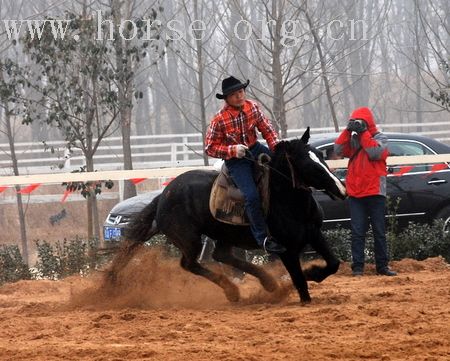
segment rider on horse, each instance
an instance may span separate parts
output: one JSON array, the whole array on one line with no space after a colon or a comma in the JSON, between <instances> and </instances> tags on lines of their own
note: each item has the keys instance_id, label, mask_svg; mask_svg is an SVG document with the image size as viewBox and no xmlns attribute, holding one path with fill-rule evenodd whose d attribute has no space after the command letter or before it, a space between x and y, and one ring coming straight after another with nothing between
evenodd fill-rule
<instances>
[{"instance_id":1,"label":"rider on horse","mask_svg":"<svg viewBox=\"0 0 450 361\"><path fill-rule=\"evenodd\" d=\"M214 117L209 126L205 143L205 151L209 156L223 159L234 182L243 194L245 199L245 208L250 224L252 233L258 244L267 252L278 254L284 253L286 249L268 234L268 228L264 217L259 194L253 176L254 160L262 153L271 155L278 141L278 136L273 127L255 102L246 99L245 89L249 83L249 79L245 84L231 76L222 81L222 94L216 94L216 98L225 100L225 105ZM268 144L269 148L257 141L256 129L258 129Z\"/></svg>"}]
</instances>

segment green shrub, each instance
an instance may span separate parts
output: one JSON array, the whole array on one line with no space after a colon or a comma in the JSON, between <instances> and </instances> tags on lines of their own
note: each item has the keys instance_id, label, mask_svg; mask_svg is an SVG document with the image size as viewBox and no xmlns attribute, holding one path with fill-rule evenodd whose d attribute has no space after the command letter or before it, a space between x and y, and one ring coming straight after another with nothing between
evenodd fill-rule
<instances>
[{"instance_id":1,"label":"green shrub","mask_svg":"<svg viewBox=\"0 0 450 361\"><path fill-rule=\"evenodd\" d=\"M21 280L31 279L32 277L31 273L28 267L24 262L18 246L16 245L0 245L0 285L9 282L15 282Z\"/></svg>"},{"instance_id":2,"label":"green shrub","mask_svg":"<svg viewBox=\"0 0 450 361\"><path fill-rule=\"evenodd\" d=\"M335 255L340 259L347 262L351 260L351 232L349 229L345 229L338 226L338 227L330 230L324 231L324 235L328 243L332 249Z\"/></svg>"},{"instance_id":3,"label":"green shrub","mask_svg":"<svg viewBox=\"0 0 450 361\"><path fill-rule=\"evenodd\" d=\"M450 262L450 234L443 235L443 220L437 220L430 224L420 224L411 222L406 229L405 229L390 241L391 258L394 260L399 260L405 258L411 258L421 260L431 257L441 256L445 258L447 262Z\"/></svg>"},{"instance_id":4,"label":"green shrub","mask_svg":"<svg viewBox=\"0 0 450 361\"><path fill-rule=\"evenodd\" d=\"M336 228L324 231L324 235L335 255L341 260L347 262L351 262L352 257L351 250L351 230L349 229L342 228L339 226ZM368 263L374 262L374 250L373 246L374 242L373 237L373 232L370 226L366 236L365 243L365 258Z\"/></svg>"},{"instance_id":5,"label":"green shrub","mask_svg":"<svg viewBox=\"0 0 450 361\"><path fill-rule=\"evenodd\" d=\"M54 252L53 246L45 240L43 241L37 240L35 241L37 249L38 259L36 267L41 277L51 279L58 279L60 274L60 270L59 263L58 259Z\"/></svg>"},{"instance_id":6,"label":"green shrub","mask_svg":"<svg viewBox=\"0 0 450 361\"><path fill-rule=\"evenodd\" d=\"M84 240L77 237L75 239L59 241L52 245L50 242L37 240L36 243L38 256L38 260L36 266L41 277L52 279L58 279L66 277L70 275L77 274L85 275L90 270L97 268L101 258L97 255L98 244L98 240Z\"/></svg>"},{"instance_id":7,"label":"green shrub","mask_svg":"<svg viewBox=\"0 0 450 361\"><path fill-rule=\"evenodd\" d=\"M422 260L431 257L443 256L450 264L450 234L443 235L443 220L437 220L432 224L427 224L410 222L407 227L400 232L394 232L393 230L396 226L395 222L388 223L387 239L389 255L392 260L400 260L404 258L410 258L418 260ZM338 227L334 229L323 232L332 249L337 257L344 261L351 262L351 231ZM366 261L370 263L374 263L374 255L373 234L370 227L366 237L365 253Z\"/></svg>"}]
</instances>

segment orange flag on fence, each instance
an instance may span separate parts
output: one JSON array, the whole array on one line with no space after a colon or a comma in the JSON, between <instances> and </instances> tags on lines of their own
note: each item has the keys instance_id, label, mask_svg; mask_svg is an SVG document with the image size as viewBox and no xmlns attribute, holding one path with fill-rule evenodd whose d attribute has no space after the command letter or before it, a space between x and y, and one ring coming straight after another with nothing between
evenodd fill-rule
<instances>
[{"instance_id":1,"label":"orange flag on fence","mask_svg":"<svg viewBox=\"0 0 450 361\"><path fill-rule=\"evenodd\" d=\"M162 186L167 186L171 181L175 179L175 177L172 177L170 178L164 182L163 181Z\"/></svg>"},{"instance_id":2,"label":"orange flag on fence","mask_svg":"<svg viewBox=\"0 0 450 361\"><path fill-rule=\"evenodd\" d=\"M448 165L446 163L443 163L439 164L434 164L431 168L430 172L427 174L428 176L440 170L448 169Z\"/></svg>"},{"instance_id":3,"label":"orange flag on fence","mask_svg":"<svg viewBox=\"0 0 450 361\"><path fill-rule=\"evenodd\" d=\"M74 192L72 191L74 190L66 189L64 192L63 196L61 200L61 203L64 203L69 195Z\"/></svg>"},{"instance_id":4,"label":"orange flag on fence","mask_svg":"<svg viewBox=\"0 0 450 361\"><path fill-rule=\"evenodd\" d=\"M42 184L40 183L34 183L36 184L32 184L24 188L23 188L16 193L25 194L29 194L39 187Z\"/></svg>"},{"instance_id":5,"label":"orange flag on fence","mask_svg":"<svg viewBox=\"0 0 450 361\"><path fill-rule=\"evenodd\" d=\"M148 178L132 178L134 179L129 179L132 183L136 185L137 184L141 182L142 182Z\"/></svg>"},{"instance_id":6,"label":"orange flag on fence","mask_svg":"<svg viewBox=\"0 0 450 361\"><path fill-rule=\"evenodd\" d=\"M400 167L400 169L396 172L392 174L395 176L401 176L410 171L415 167L413 166L402 166L404 167Z\"/></svg>"},{"instance_id":7,"label":"orange flag on fence","mask_svg":"<svg viewBox=\"0 0 450 361\"><path fill-rule=\"evenodd\" d=\"M10 188L7 186L0 186L0 193L4 192L7 188Z\"/></svg>"}]
</instances>

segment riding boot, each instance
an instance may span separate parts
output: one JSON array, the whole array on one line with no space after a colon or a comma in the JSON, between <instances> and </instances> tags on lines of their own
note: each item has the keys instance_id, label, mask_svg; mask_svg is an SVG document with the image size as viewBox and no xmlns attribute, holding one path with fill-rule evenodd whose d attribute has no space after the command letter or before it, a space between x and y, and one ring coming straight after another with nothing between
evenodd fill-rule
<instances>
[{"instance_id":1,"label":"riding boot","mask_svg":"<svg viewBox=\"0 0 450 361\"><path fill-rule=\"evenodd\" d=\"M263 242L263 246L264 250L268 253L279 254L286 252L286 248L280 244L276 242L276 240L271 236L267 236L264 240Z\"/></svg>"},{"instance_id":2,"label":"riding boot","mask_svg":"<svg viewBox=\"0 0 450 361\"><path fill-rule=\"evenodd\" d=\"M250 226L253 234L259 246L261 246L267 253L281 254L285 252L286 248L277 242L275 238L267 234L267 225L265 221L261 207L257 204L251 204L246 210L250 222Z\"/></svg>"}]
</instances>

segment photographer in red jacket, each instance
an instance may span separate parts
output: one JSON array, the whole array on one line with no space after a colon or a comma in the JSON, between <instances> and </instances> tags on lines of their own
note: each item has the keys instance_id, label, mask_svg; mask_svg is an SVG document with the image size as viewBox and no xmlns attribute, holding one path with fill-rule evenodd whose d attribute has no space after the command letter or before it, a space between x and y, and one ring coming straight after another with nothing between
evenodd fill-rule
<instances>
[{"instance_id":1,"label":"photographer in red jacket","mask_svg":"<svg viewBox=\"0 0 450 361\"><path fill-rule=\"evenodd\" d=\"M394 276L398 274L388 268L388 256L385 229L386 181L387 172L386 167L386 159L388 155L387 144L387 137L377 129L371 110L365 106L354 110L351 115L347 127L340 135L335 142L334 149L337 155L349 158L348 169L346 179L346 186L349 200L352 234L352 272L354 276L363 276L365 259L364 254L366 234L370 223L374 234L374 247L376 270L379 275Z\"/></svg>"}]
</instances>

